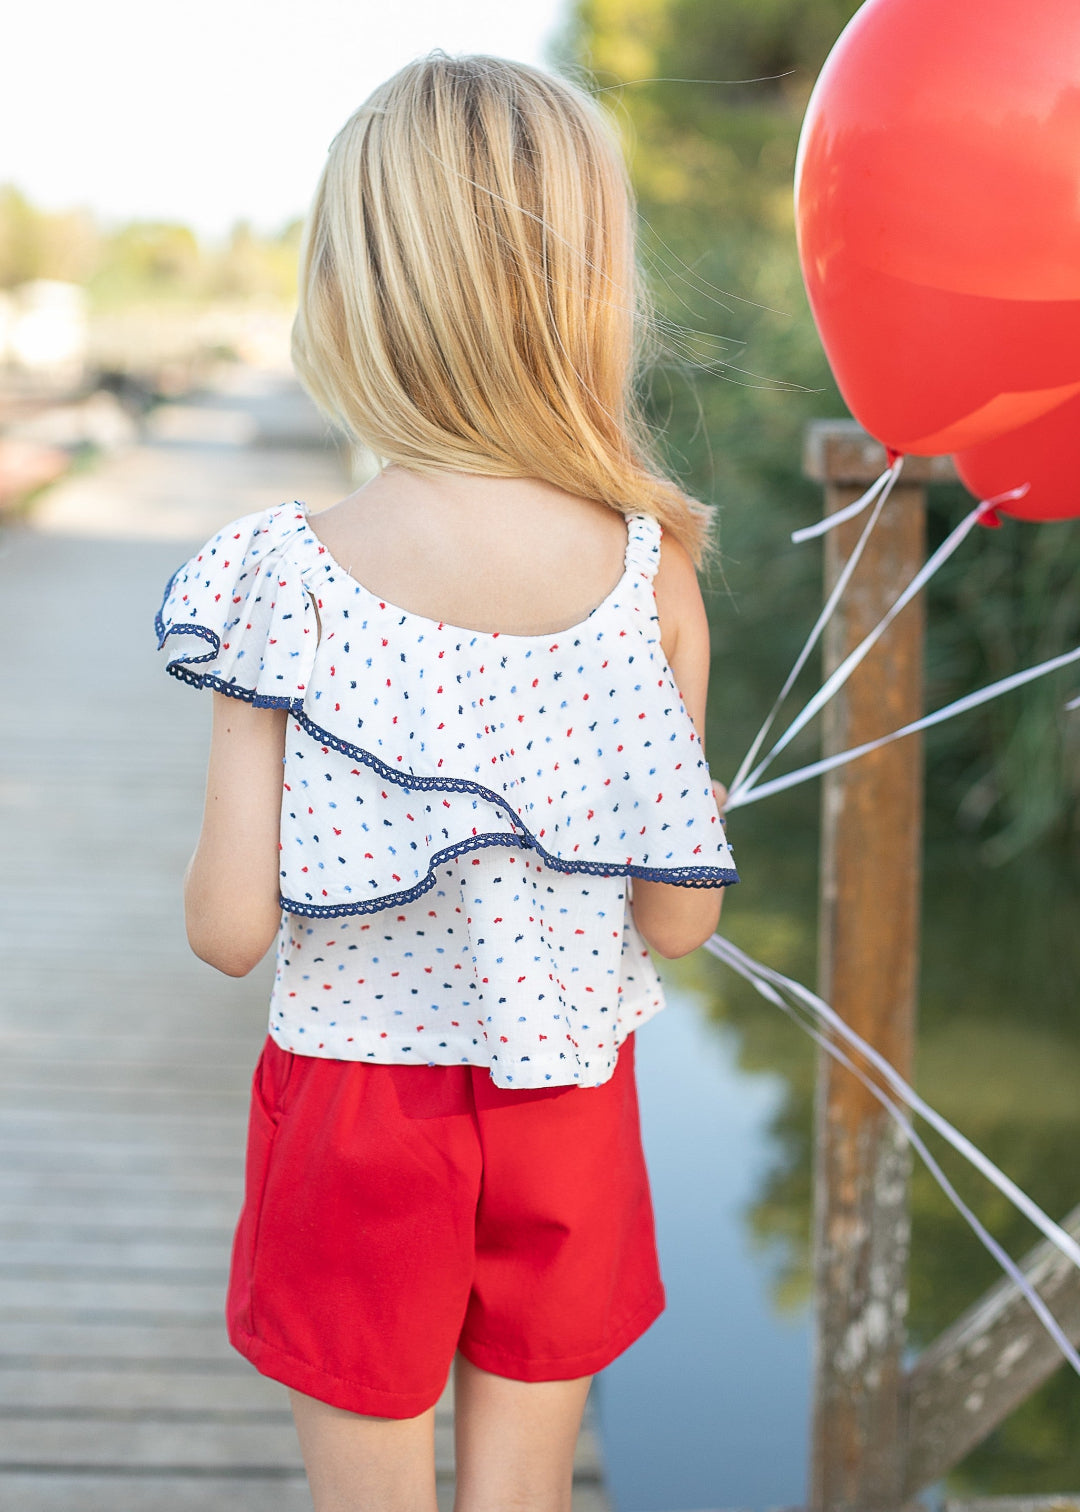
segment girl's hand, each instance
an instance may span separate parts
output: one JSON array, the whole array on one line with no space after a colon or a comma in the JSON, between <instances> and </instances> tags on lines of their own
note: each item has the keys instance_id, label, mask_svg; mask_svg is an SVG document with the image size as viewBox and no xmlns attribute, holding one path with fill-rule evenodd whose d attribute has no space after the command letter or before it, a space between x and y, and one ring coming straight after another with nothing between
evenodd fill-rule
<instances>
[{"instance_id":1,"label":"girl's hand","mask_svg":"<svg viewBox=\"0 0 1080 1512\"><path fill-rule=\"evenodd\" d=\"M723 818L724 810L728 797L728 788L718 780L712 780L712 789L722 819Z\"/></svg>"}]
</instances>

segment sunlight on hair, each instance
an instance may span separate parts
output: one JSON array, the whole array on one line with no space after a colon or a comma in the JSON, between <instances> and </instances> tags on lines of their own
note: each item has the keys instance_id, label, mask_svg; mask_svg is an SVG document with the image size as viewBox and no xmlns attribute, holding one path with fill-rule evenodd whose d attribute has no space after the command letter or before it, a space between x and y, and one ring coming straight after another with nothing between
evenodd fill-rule
<instances>
[{"instance_id":1,"label":"sunlight on hair","mask_svg":"<svg viewBox=\"0 0 1080 1512\"><path fill-rule=\"evenodd\" d=\"M658 335L636 256L634 198L614 128L584 89L530 66L480 54L456 58L435 52L406 66L374 92L334 138L305 229L293 347L295 366L310 393L333 421L382 460L423 472L454 471L539 478L628 514L642 509L660 520L701 565L711 544L712 507L688 497L665 473L639 406L638 380Z\"/></svg>"}]
</instances>

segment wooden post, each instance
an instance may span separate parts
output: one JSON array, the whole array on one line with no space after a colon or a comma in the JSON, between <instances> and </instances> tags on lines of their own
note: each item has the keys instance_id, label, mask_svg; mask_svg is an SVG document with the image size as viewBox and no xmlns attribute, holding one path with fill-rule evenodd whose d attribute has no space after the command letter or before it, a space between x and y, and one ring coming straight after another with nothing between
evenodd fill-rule
<instances>
[{"instance_id":1,"label":"wooden post","mask_svg":"<svg viewBox=\"0 0 1080 1512\"><path fill-rule=\"evenodd\" d=\"M904 1485L902 1388L907 1288L909 1149L883 1108L849 1071L821 1052L816 1099L814 1234L815 1304L810 1505L814 1512L882 1512L902 1506ZM828 774L823 789L819 991L848 1023L910 1078L917 984L923 790L921 739L912 736ZM825 637L826 676L880 619L925 558L925 482L951 474L951 464L909 458ZM833 753L888 732L921 715L924 611L918 600L906 609L824 712L823 753ZM826 510L833 513L855 498L886 466L884 451L851 422L822 422L809 427L805 471L825 484ZM863 515L826 535L826 592L831 587L868 517Z\"/></svg>"},{"instance_id":2,"label":"wooden post","mask_svg":"<svg viewBox=\"0 0 1080 1512\"><path fill-rule=\"evenodd\" d=\"M990 1289L904 1371L910 1151L894 1123L851 1073L823 1053L819 1060L816 1114L814 1217L815 1321L810 1512L895 1512L927 1484L943 1476L1062 1364L1061 1355L1015 1283L1008 1277ZM921 881L922 753L919 738L909 737L829 774L823 789L819 980L823 997L910 1080L914 1039ZM924 559L925 485L957 480L950 458L909 458L824 640L827 675L881 618ZM922 712L923 605L910 604L825 711L823 742L826 755L869 740L917 718ZM856 497L885 467L884 451L853 422L818 422L806 432L805 471L825 485L826 511L832 514ZM1047 1240L1025 1257L1020 1267L1056 1316L1068 1339L1080 1345L1080 1272ZM1080 1512L1080 1498L991 1499L947 1505L949 1512ZM865 514L826 536L826 592L831 587L865 523ZM1073 1237L1080 1237L1079 1206L1061 1221Z\"/></svg>"}]
</instances>

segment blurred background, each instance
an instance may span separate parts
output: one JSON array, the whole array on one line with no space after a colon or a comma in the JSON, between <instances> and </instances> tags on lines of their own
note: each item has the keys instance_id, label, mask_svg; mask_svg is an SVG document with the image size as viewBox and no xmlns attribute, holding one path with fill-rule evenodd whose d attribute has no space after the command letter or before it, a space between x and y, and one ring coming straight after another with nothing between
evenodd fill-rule
<instances>
[{"instance_id":1,"label":"blurred background","mask_svg":"<svg viewBox=\"0 0 1080 1512\"><path fill-rule=\"evenodd\" d=\"M112 713L153 720L161 760L184 751L155 853L130 835L118 871L138 852L163 888L153 928L168 932L179 1027L194 1035L210 969L182 958L178 878L196 834L204 732L186 696L152 669L151 617L170 570L226 519L292 497L329 505L363 478L368 462L331 435L292 379L287 358L300 223L331 136L372 86L428 48L493 52L590 78L625 139L641 210L641 255L661 312L660 348L646 386L672 469L690 491L720 505L722 560L705 585L715 649L707 741L712 772L729 780L812 624L822 595L819 547L791 547L790 532L821 514L820 488L801 477L801 437L808 420L844 415L802 294L792 222L792 172L801 116L824 56L855 7L846 0L467 0L451 8L407 0L395 6L197 0L167 17L123 0L23 8L5 22L4 90L0 91L0 600L7 667L5 808L40 890L13 878L5 925L7 1086L37 1085L31 1063L49 1055L25 1008L63 996L53 1023L78 1036L78 953L64 979L39 922L72 832L104 798L92 783L59 830L20 741L47 688L76 687L71 648L94 612L88 565L130 609L133 670L109 685ZM644 1030L638 1068L669 1310L599 1381L595 1392L609 1491L617 1512L775 1506L804 1498L809 1380L810 1146L815 1054L795 1028L702 953L664 966L672 1007ZM1080 1081L1080 865L1080 715L1063 715L1069 674L1041 680L928 735L925 896L917 1087L1056 1218L1075 1203ZM1080 534L1067 522L977 532L929 587L928 708L1078 642ZM815 980L818 792L811 784L735 814L728 828L744 880L726 902L724 928L739 946L811 986ZM952 1474L940 1493L1037 1493L1080 1486L1077 1382L1062 1369ZM911 1342L927 1343L997 1277L994 1263L918 1168L912 1187ZM1015 1256L1035 1240L1027 1224L927 1137L966 1201ZM258 1052L263 976L228 990L247 993L236 1063ZM932 546L969 506L960 488L930 490ZM17 1143L34 1110L13 1090L5 1137ZM102 920L91 913L79 927L95 949ZM48 1275L18 1253L11 1276ZM811 758L817 737L805 736L792 754ZM239 999L214 984L219 1012ZM103 994L116 991L105 954Z\"/></svg>"}]
</instances>

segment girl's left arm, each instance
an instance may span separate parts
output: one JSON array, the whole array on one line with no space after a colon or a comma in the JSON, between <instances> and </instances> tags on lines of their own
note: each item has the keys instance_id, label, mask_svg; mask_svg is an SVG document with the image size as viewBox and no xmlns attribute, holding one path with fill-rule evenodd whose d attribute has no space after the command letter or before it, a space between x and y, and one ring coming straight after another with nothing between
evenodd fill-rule
<instances>
[{"instance_id":1,"label":"girl's left arm","mask_svg":"<svg viewBox=\"0 0 1080 1512\"><path fill-rule=\"evenodd\" d=\"M202 829L183 882L187 937L195 955L230 976L245 976L261 961L277 934L281 916L279 882L279 834L287 710L260 708L213 691L213 720Z\"/></svg>"}]
</instances>

